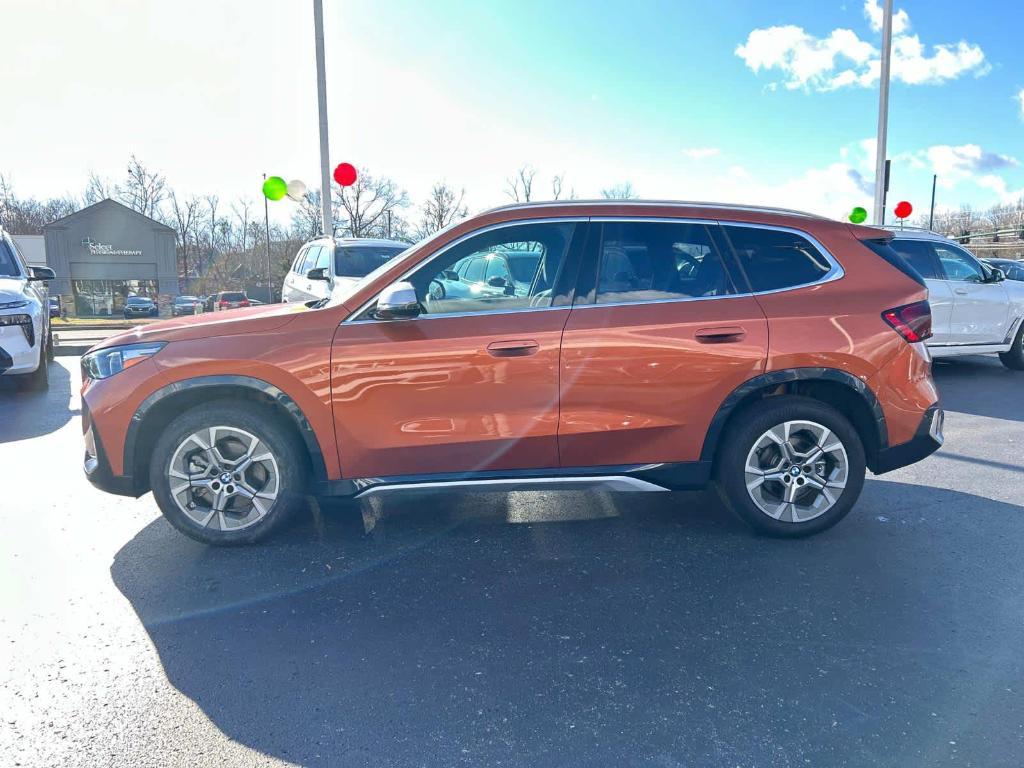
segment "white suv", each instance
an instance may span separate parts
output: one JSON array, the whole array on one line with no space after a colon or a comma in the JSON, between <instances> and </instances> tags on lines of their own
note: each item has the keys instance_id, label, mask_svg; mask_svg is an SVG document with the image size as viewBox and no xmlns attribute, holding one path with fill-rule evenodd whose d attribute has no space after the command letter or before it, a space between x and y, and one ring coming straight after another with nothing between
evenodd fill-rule
<instances>
[{"instance_id":1,"label":"white suv","mask_svg":"<svg viewBox=\"0 0 1024 768\"><path fill-rule=\"evenodd\" d=\"M52 359L53 349L50 328L48 297L44 281L54 279L54 272L49 268L28 266L16 245L6 232L0 229L0 377L16 376L26 388L40 390L48 388L48 360Z\"/></svg>"},{"instance_id":2,"label":"white suv","mask_svg":"<svg viewBox=\"0 0 1024 768\"><path fill-rule=\"evenodd\" d=\"M934 334L927 344L933 358L997 352L1005 366L1015 370L1024 370L1024 282L1005 281L1005 276L1000 270L984 264L954 241L928 230L896 229L891 245L924 279L928 287Z\"/></svg>"},{"instance_id":3,"label":"white suv","mask_svg":"<svg viewBox=\"0 0 1024 768\"><path fill-rule=\"evenodd\" d=\"M303 302L320 300L328 297L334 288L353 284L409 247L408 243L383 239L357 238L320 238L304 245L299 251L289 271L285 277L282 289L282 302Z\"/></svg>"}]
</instances>

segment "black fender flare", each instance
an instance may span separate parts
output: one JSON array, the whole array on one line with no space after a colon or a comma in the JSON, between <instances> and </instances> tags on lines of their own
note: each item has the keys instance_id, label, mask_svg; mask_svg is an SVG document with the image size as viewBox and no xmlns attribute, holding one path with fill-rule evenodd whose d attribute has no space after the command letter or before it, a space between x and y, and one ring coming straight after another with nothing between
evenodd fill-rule
<instances>
[{"instance_id":1,"label":"black fender flare","mask_svg":"<svg viewBox=\"0 0 1024 768\"><path fill-rule=\"evenodd\" d=\"M712 420L707 431L700 456L701 461L713 461L724 426L740 404L757 391L774 388L791 382L814 381L834 382L844 385L861 397L871 412L878 439L877 445L864 447L870 455L888 447L888 433L884 414L875 394L864 381L845 371L823 367L804 367L779 370L757 376L742 383L725 398Z\"/></svg>"},{"instance_id":2,"label":"black fender flare","mask_svg":"<svg viewBox=\"0 0 1024 768\"><path fill-rule=\"evenodd\" d=\"M304 413L294 400L278 387L255 377L240 375L213 375L180 380L162 387L146 397L136 410L129 424L125 439L123 472L128 475L135 466L136 450L140 430L146 416L153 407L168 397L183 392L208 387L238 387L253 390L270 398L290 416L300 435L309 453L314 482L326 480L326 469L322 451L317 437Z\"/></svg>"}]
</instances>

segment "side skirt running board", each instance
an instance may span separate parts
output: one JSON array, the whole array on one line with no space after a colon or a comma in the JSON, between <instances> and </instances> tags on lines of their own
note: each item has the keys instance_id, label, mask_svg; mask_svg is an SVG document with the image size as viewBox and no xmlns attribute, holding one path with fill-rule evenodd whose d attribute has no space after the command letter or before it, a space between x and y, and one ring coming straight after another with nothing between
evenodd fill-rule
<instances>
[{"instance_id":1,"label":"side skirt running board","mask_svg":"<svg viewBox=\"0 0 1024 768\"><path fill-rule=\"evenodd\" d=\"M664 492L670 490L662 486L638 478L621 475L607 475L605 476L571 477L531 477L496 479L471 479L413 483L387 483L371 486L356 494L354 498L365 498L375 495L400 491L418 491L440 489L449 489L485 491L513 491L595 488L619 492Z\"/></svg>"}]
</instances>

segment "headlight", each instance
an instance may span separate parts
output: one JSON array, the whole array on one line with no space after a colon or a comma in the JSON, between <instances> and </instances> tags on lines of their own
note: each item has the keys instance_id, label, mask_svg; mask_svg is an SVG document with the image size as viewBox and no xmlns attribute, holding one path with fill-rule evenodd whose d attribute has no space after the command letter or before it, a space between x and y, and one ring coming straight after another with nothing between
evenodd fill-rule
<instances>
[{"instance_id":1,"label":"headlight","mask_svg":"<svg viewBox=\"0 0 1024 768\"><path fill-rule=\"evenodd\" d=\"M6 302L0 302L0 310L21 308L29 305L30 302L27 300L16 300L18 301Z\"/></svg>"},{"instance_id":2,"label":"headlight","mask_svg":"<svg viewBox=\"0 0 1024 768\"><path fill-rule=\"evenodd\" d=\"M20 326L25 337L30 347L34 345L34 332L33 321L31 315L25 314L14 314L10 315L0 315L0 327L11 326ZM29 302L14 302L13 306L24 306ZM0 305L9 307L12 305Z\"/></svg>"},{"instance_id":3,"label":"headlight","mask_svg":"<svg viewBox=\"0 0 1024 768\"><path fill-rule=\"evenodd\" d=\"M152 342L117 346L102 349L83 356L81 363L84 376L90 379L105 379L154 355L165 346L167 342Z\"/></svg>"}]
</instances>

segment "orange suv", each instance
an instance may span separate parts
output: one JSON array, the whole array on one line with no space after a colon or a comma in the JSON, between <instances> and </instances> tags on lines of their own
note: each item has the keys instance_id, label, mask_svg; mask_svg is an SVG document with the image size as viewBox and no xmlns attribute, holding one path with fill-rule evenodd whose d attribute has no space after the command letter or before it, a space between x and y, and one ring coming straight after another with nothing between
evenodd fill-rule
<instances>
[{"instance_id":1,"label":"orange suv","mask_svg":"<svg viewBox=\"0 0 1024 768\"><path fill-rule=\"evenodd\" d=\"M516 205L493 210L444 230L318 304L268 306L166 320L107 340L82 357L85 470L93 484L114 493L138 496L151 489L166 518L185 535L213 544L254 542L281 526L305 494L363 497L389 491L426 488L543 489L599 486L626 491L692 490L714 482L727 504L758 531L787 537L817 533L837 523L857 501L867 468L879 474L921 459L941 446L942 416L925 346L932 321L923 279L887 244L893 233L787 211L706 204L606 201Z\"/></svg>"}]
</instances>

